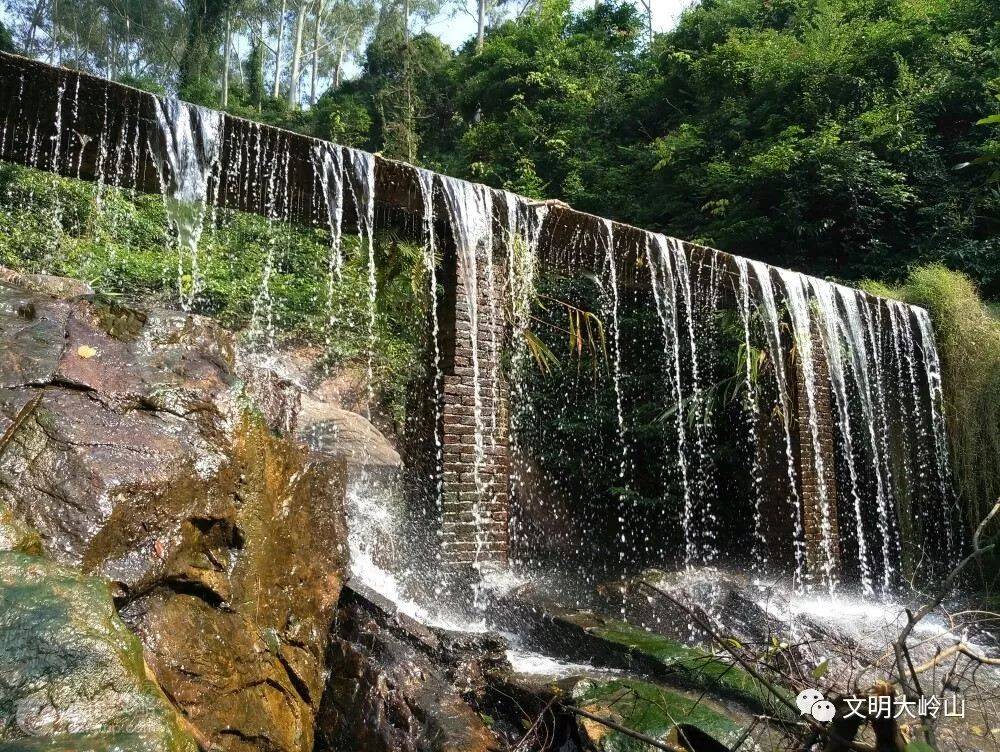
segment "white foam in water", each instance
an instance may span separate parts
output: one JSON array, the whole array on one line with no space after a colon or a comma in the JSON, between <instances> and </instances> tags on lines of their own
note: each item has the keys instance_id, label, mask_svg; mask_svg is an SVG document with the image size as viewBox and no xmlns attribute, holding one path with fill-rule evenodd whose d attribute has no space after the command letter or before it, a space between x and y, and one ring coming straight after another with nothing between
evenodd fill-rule
<instances>
[{"instance_id":1,"label":"white foam in water","mask_svg":"<svg viewBox=\"0 0 1000 752\"><path fill-rule=\"evenodd\" d=\"M402 556L394 548L397 543L406 540L398 513L399 493L391 482L377 481L362 468L349 479L346 491L351 577L393 603L399 611L426 625L450 630L468 632L486 632L486 621L470 619L427 597L418 600L410 594L410 585L426 580L425 574L395 566Z\"/></svg>"},{"instance_id":2,"label":"white foam in water","mask_svg":"<svg viewBox=\"0 0 1000 752\"><path fill-rule=\"evenodd\" d=\"M510 647L506 654L514 672L518 674L543 677L547 679L559 679L576 676L612 675L618 673L611 670L597 668L590 664L571 662L557 659L544 654L519 647Z\"/></svg>"}]
</instances>

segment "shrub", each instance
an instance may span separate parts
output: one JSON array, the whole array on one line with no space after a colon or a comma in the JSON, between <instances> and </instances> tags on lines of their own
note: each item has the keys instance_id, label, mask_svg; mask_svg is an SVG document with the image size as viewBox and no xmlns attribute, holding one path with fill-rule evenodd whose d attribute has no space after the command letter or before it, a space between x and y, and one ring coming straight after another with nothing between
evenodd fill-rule
<instances>
[{"instance_id":1,"label":"shrub","mask_svg":"<svg viewBox=\"0 0 1000 752\"><path fill-rule=\"evenodd\" d=\"M866 283L865 287L871 292L890 296L927 309L934 323L942 362L946 418L948 423L955 488L964 509L968 525L974 528L1000 497L1000 321L983 302L977 288L968 276L937 263L913 268L903 283L894 288L878 283Z\"/></svg>"}]
</instances>

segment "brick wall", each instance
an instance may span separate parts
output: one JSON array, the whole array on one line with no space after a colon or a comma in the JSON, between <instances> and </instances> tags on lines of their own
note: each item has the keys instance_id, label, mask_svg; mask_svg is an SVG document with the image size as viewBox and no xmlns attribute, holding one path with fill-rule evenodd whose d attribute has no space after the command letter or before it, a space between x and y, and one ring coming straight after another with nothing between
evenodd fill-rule
<instances>
[{"instance_id":1,"label":"brick wall","mask_svg":"<svg viewBox=\"0 0 1000 752\"><path fill-rule=\"evenodd\" d=\"M815 451L810 423L805 377L800 363L796 360L795 375L795 415L793 423L797 436L796 446L797 472L802 509L807 577L813 581L821 581L826 565L826 552L824 546L822 498L824 494L816 468ZM819 334L814 331L812 344L814 355L814 402L818 432L829 529L832 541L833 573L837 574L840 569L840 540L837 517L837 489L835 469L834 407L828 368Z\"/></svg>"},{"instance_id":2,"label":"brick wall","mask_svg":"<svg viewBox=\"0 0 1000 752\"><path fill-rule=\"evenodd\" d=\"M506 565L509 551L508 519L509 507L508 390L497 365L505 337L503 303L499 298L504 266L500 254L496 254L493 287L498 297L491 308L488 262L483 252L477 262L479 395L482 450L477 464L475 370L473 360L472 325L461 259L453 259L447 276L454 286L454 296L449 301L454 317L450 352L444 363L442 425L443 447L443 477L441 542L443 563L450 572L459 573L478 567L497 567Z\"/></svg>"}]
</instances>

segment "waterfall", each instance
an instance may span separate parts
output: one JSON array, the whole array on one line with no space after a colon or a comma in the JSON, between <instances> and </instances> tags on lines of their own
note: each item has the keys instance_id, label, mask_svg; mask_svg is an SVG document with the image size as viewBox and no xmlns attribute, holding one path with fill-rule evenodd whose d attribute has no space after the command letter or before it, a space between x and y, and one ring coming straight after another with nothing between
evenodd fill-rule
<instances>
[{"instance_id":1,"label":"waterfall","mask_svg":"<svg viewBox=\"0 0 1000 752\"><path fill-rule=\"evenodd\" d=\"M326 272L326 304L327 323L326 344L327 353L331 348L330 336L336 322L335 291L336 285L341 281L343 268L342 233L342 225L344 202L344 164L343 151L338 147L324 142L314 146L311 154L314 172L319 183L325 216L330 231L330 247Z\"/></svg>"},{"instance_id":2,"label":"waterfall","mask_svg":"<svg viewBox=\"0 0 1000 752\"><path fill-rule=\"evenodd\" d=\"M872 567L869 557L858 473L855 461L855 450L844 364L843 321L838 311L836 289L832 285L821 283L813 285L820 324L820 333L829 370L831 384L837 408L837 417L844 458L849 478L849 487L855 519L855 535L857 539L859 565L862 589L867 594L874 593ZM848 352L848 358L854 356L855 352Z\"/></svg>"},{"instance_id":3,"label":"waterfall","mask_svg":"<svg viewBox=\"0 0 1000 752\"><path fill-rule=\"evenodd\" d=\"M371 412L374 399L374 357L376 345L376 318L377 284L374 239L375 186L375 158L371 153L349 148L344 148L344 160L347 170L347 185L351 193L357 218L359 234L367 254L368 286L368 311L367 324L368 346L366 366L367 382L367 397L366 401L367 417L371 418Z\"/></svg>"},{"instance_id":4,"label":"waterfall","mask_svg":"<svg viewBox=\"0 0 1000 752\"><path fill-rule=\"evenodd\" d=\"M441 433L442 410L439 396L443 387L443 375L441 361L440 322L438 308L437 252L434 223L434 173L418 168L415 171L420 189L423 209L422 216L424 238L423 253L424 266L428 276L432 350L434 421L433 435L434 453L435 504L439 514L443 511L443 441Z\"/></svg>"},{"instance_id":5,"label":"waterfall","mask_svg":"<svg viewBox=\"0 0 1000 752\"><path fill-rule=\"evenodd\" d=\"M771 275L773 268L759 261L746 260L754 274L760 294L758 310L763 319L768 357L773 369L778 393L778 400L784 434L785 455L789 493L788 497L793 526L793 547L795 563L795 579L797 584L803 583L805 578L805 556L801 498L799 494L791 425L792 401L781 336L781 323Z\"/></svg>"},{"instance_id":6,"label":"waterfall","mask_svg":"<svg viewBox=\"0 0 1000 752\"><path fill-rule=\"evenodd\" d=\"M517 406L529 404L530 395L527 390L527 370L531 365L528 341L531 325L532 307L535 302L535 281L538 261L537 256L539 239L549 208L543 204L530 202L514 193L503 191L504 223L507 269L507 291L511 323L510 410L509 450L512 458L519 456L523 450L519 443L519 434L522 427L522 412ZM529 486L521 473L530 471L512 463L511 484L512 497L525 496ZM508 526L513 537L519 521L513 513Z\"/></svg>"},{"instance_id":7,"label":"waterfall","mask_svg":"<svg viewBox=\"0 0 1000 752\"><path fill-rule=\"evenodd\" d=\"M928 400L933 440L934 468L942 505L942 516L948 565L953 566L958 563L961 553L952 522L952 508L954 504L954 498L949 485L950 475L940 361L933 329L929 315L925 309L915 308L914 313L920 334L927 382L929 391Z\"/></svg>"},{"instance_id":8,"label":"waterfall","mask_svg":"<svg viewBox=\"0 0 1000 752\"><path fill-rule=\"evenodd\" d=\"M693 514L693 501L688 472L686 424L684 417L685 394L682 379L682 337L679 318L678 289L675 273L675 266L677 259L676 249L666 237L656 234L650 235L646 251L651 277L653 296L661 326L666 367L664 373L667 390L672 406L673 423L677 444L677 465L680 476L683 499L682 522L686 564L692 563L696 552L691 522Z\"/></svg>"},{"instance_id":9,"label":"waterfall","mask_svg":"<svg viewBox=\"0 0 1000 752\"><path fill-rule=\"evenodd\" d=\"M647 530L638 528L641 493L652 487L668 506L677 496L685 568L719 563L728 525L745 529L745 552L759 575L778 529L769 502L793 521L785 542L794 555L797 586L816 579L831 589L839 585L841 558L856 570L864 594L886 594L898 585L906 571L908 504L927 541L938 535L945 558L953 563L962 551L950 474L941 365L928 312L818 279L652 234L641 237L635 269L648 265L651 289L635 291L627 242L636 236L609 221L564 224L559 210L548 224L545 252L572 272L596 270L610 351L603 384L586 386L605 415L572 416L572 400L531 419L550 420L549 438L562 429L588 459L599 458L604 486L592 485L595 497L606 498L608 485L621 488L614 540L623 561L629 547L648 556L657 553ZM427 334L435 395L433 453L437 508L444 512L445 447L443 406L457 395L467 401L454 437L474 438L472 460L476 567L485 556L488 532L502 525L503 513L489 518L482 513L503 473L497 437L503 437L504 325L509 311L512 338L509 382L517 401L531 402L517 373L526 368L542 226L547 222L547 206L507 193L414 168L413 177L392 184L394 167L376 176L375 156L327 143L311 143L305 155L293 135L256 124L242 124L223 134L223 115L167 98L154 98L148 148L158 176L171 237L178 247L176 290L183 309L195 307L204 288L204 227L219 190L229 206L261 212L269 223L289 222L311 195L314 215L329 231L329 247L310 257L325 276L309 292L325 309L328 352L343 302L337 299L344 269L344 217L357 224L362 262L366 261L367 413L374 413L381 325L374 231L376 203L384 200L391 214L413 211L412 227L419 227L430 304ZM0 152L25 164L69 174L94 167L99 198L105 187L138 187L145 157L139 142L145 99L129 95L104 106L102 130L99 98L80 94L81 78L67 75L58 83L54 109L28 113L32 91L11 91L12 105L26 116L8 115L0 130ZM292 233L270 232L250 326L263 348L274 347L281 316L294 307L277 298L297 257L284 256ZM654 337L662 398L662 457L646 451L643 406L658 395L639 395L643 348ZM454 242L459 306L454 383L442 373L450 320L438 309L439 287L454 280L440 275L440 251ZM586 445L587 429L601 419L615 423L615 436L598 456ZM312 164L313 193L289 180L300 175L303 154ZM743 350L734 373L719 346L728 340ZM732 486L717 482L716 467L741 464ZM655 310L641 311L632 304L650 290ZM528 415L514 410L511 443ZM723 316L721 301L732 291L734 317ZM731 458L725 453L745 446L750 456ZM640 332L641 315L647 314L654 327ZM85 138L99 139L84 159ZM733 384L739 404L724 400ZM310 328L324 311L308 311ZM75 128L92 128L92 136L73 135ZM592 295L566 283L568 294ZM494 238L494 212L503 234Z\"/></svg>"},{"instance_id":10,"label":"waterfall","mask_svg":"<svg viewBox=\"0 0 1000 752\"><path fill-rule=\"evenodd\" d=\"M615 400L618 442L620 450L619 473L619 480L623 489L628 487L628 462L629 452L626 431L621 380L622 376L620 298L617 270L617 261L614 254L614 229L611 221L604 218L602 222L605 253L604 264L606 279L603 285L605 296L605 317L610 319L612 350L612 377ZM620 534L620 557L624 559L627 541L624 508L621 508L618 519ZM624 507L624 497L621 500Z\"/></svg>"},{"instance_id":11,"label":"waterfall","mask_svg":"<svg viewBox=\"0 0 1000 752\"><path fill-rule=\"evenodd\" d=\"M156 165L168 221L176 235L179 250L177 277L178 293L182 307L187 309L192 306L200 290L201 283L198 256L198 245L201 237L210 179L218 164L221 151L223 123L222 113L188 104L174 98L154 98L157 125L156 142L149 145ZM185 292L185 254L191 281ZM115 173L117 178L124 149L118 149L119 157Z\"/></svg>"},{"instance_id":12,"label":"waterfall","mask_svg":"<svg viewBox=\"0 0 1000 752\"><path fill-rule=\"evenodd\" d=\"M836 581L834 545L832 530L831 503L827 481L824 453L821 443L817 403L817 389L816 361L813 349L813 328L810 305L808 298L808 280L801 275L778 268L778 274L784 285L789 318L792 328L798 364L801 371L805 394L809 432L813 455L813 471L815 475L821 526L824 578L829 587L835 587Z\"/></svg>"},{"instance_id":13,"label":"waterfall","mask_svg":"<svg viewBox=\"0 0 1000 752\"><path fill-rule=\"evenodd\" d=\"M763 574L762 565L767 555L767 539L764 532L763 508L766 501L763 496L763 472L758 441L757 423L760 410L758 399L758 387L754 373L753 345L751 338L752 316L751 304L752 294L746 258L734 257L738 269L737 306L743 337L743 405L747 436L747 448L752 453L750 482L753 507L753 538L751 554L751 566L758 575Z\"/></svg>"},{"instance_id":14,"label":"waterfall","mask_svg":"<svg viewBox=\"0 0 1000 752\"><path fill-rule=\"evenodd\" d=\"M482 474L485 458L485 429L480 358L480 258L492 257L493 241L492 206L492 192L484 186L448 177L440 176L440 184L458 257L459 284L464 292L470 339L469 357L473 382L474 428L474 457L473 472L476 497L473 509L476 543L474 563L478 567L485 541L481 505L485 492Z\"/></svg>"}]
</instances>

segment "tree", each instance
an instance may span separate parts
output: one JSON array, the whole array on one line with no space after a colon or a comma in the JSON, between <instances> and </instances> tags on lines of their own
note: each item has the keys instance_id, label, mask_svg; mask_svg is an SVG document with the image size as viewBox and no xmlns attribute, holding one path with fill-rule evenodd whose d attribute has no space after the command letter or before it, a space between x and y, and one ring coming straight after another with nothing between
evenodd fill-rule
<instances>
[{"instance_id":1,"label":"tree","mask_svg":"<svg viewBox=\"0 0 1000 752\"><path fill-rule=\"evenodd\" d=\"M184 7L187 24L186 43L179 64L178 93L190 101L211 103L217 101L215 94L219 87L219 75L221 68L218 64L220 46L223 40L226 16L235 8L235 0L185 0Z\"/></svg>"},{"instance_id":2,"label":"tree","mask_svg":"<svg viewBox=\"0 0 1000 752\"><path fill-rule=\"evenodd\" d=\"M0 21L0 51L5 52L14 52L14 45L12 36L4 24Z\"/></svg>"}]
</instances>

